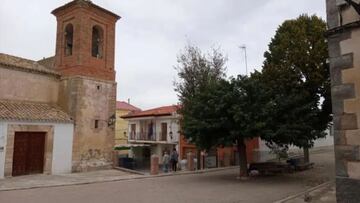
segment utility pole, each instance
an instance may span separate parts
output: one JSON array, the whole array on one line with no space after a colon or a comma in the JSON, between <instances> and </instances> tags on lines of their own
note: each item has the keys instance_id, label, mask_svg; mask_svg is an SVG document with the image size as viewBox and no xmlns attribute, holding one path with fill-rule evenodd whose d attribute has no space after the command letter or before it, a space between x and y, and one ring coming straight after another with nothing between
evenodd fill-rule
<instances>
[{"instance_id":1,"label":"utility pole","mask_svg":"<svg viewBox=\"0 0 360 203\"><path fill-rule=\"evenodd\" d=\"M247 49L246 51L247 48L245 44L238 47L243 50L244 50L245 58L246 72L246 76L248 76L248 71L247 56Z\"/></svg>"}]
</instances>

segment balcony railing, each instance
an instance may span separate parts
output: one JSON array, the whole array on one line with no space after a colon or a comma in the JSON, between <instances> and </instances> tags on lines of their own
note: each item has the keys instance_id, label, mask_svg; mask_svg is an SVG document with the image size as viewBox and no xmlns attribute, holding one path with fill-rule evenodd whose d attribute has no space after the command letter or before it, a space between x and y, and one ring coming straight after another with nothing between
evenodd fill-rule
<instances>
[{"instance_id":1,"label":"balcony railing","mask_svg":"<svg viewBox=\"0 0 360 203\"><path fill-rule=\"evenodd\" d=\"M167 134L166 134L162 132L161 131L158 135L159 139L159 141L167 141Z\"/></svg>"},{"instance_id":2,"label":"balcony railing","mask_svg":"<svg viewBox=\"0 0 360 203\"><path fill-rule=\"evenodd\" d=\"M155 133L145 132L131 132L129 138L131 139L129 140L145 141L156 141L157 139L156 140L156 135Z\"/></svg>"},{"instance_id":3,"label":"balcony railing","mask_svg":"<svg viewBox=\"0 0 360 203\"><path fill-rule=\"evenodd\" d=\"M164 134L163 132L155 133L156 132L151 133L147 132L130 132L129 136L129 140L136 141L152 141L169 142L173 142L178 139L172 139L168 138L168 134Z\"/></svg>"}]
</instances>

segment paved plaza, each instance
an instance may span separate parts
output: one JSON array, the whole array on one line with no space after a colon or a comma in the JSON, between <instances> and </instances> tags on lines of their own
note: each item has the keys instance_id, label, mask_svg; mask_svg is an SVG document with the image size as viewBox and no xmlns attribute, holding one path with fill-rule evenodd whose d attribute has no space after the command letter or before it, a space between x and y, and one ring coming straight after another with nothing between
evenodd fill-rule
<instances>
[{"instance_id":1,"label":"paved plaza","mask_svg":"<svg viewBox=\"0 0 360 203\"><path fill-rule=\"evenodd\" d=\"M38 188L24 190L4 191L0 192L0 202L13 203L23 202L32 203L64 202L68 203L73 202L164 202L225 202L250 202L257 203L274 202L299 193L325 182L333 180L334 174L334 159L333 151L323 151L311 155L311 158L315 165L314 169L302 172L274 176L258 177L253 177L247 180L236 180L238 169L230 169L204 173L187 174L158 177L130 178L108 182L67 186ZM117 172L111 171L110 175L116 176ZM123 173L124 177L130 175ZM103 177L97 174L98 178ZM132 175L136 177L140 175Z\"/></svg>"},{"instance_id":2,"label":"paved plaza","mask_svg":"<svg viewBox=\"0 0 360 203\"><path fill-rule=\"evenodd\" d=\"M77 173L58 175L35 175L21 176L3 179L0 179L0 191L12 190L27 189L45 187L51 187L62 186L75 185L95 183L102 182L116 181L120 180L136 178L142 176L117 170L102 170L100 171L87 172L81 173Z\"/></svg>"}]
</instances>

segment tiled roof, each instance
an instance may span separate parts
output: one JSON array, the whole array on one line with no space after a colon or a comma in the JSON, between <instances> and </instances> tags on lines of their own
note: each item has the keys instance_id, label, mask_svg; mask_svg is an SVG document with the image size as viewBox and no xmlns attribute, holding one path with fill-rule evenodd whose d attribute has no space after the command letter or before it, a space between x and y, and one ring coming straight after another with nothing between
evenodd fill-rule
<instances>
[{"instance_id":1,"label":"tiled roof","mask_svg":"<svg viewBox=\"0 0 360 203\"><path fill-rule=\"evenodd\" d=\"M92 2L91 0L73 0L66 4L60 7L59 7L52 11L52 14L57 15L55 14L61 10L65 9L72 6L73 5L79 4L83 4L91 6L104 12L109 14L110 15L114 16L116 19L120 19L121 17L114 13L93 3Z\"/></svg>"},{"instance_id":2,"label":"tiled roof","mask_svg":"<svg viewBox=\"0 0 360 203\"><path fill-rule=\"evenodd\" d=\"M123 110L136 111L140 111L142 110L126 102L122 101L117 101L116 104L116 109Z\"/></svg>"},{"instance_id":3,"label":"tiled roof","mask_svg":"<svg viewBox=\"0 0 360 203\"><path fill-rule=\"evenodd\" d=\"M0 120L17 121L31 121L52 122L65 123L69 123L73 122L69 115L63 111L56 107L49 104L44 103L26 102L22 101L18 101L0 100Z\"/></svg>"},{"instance_id":4,"label":"tiled roof","mask_svg":"<svg viewBox=\"0 0 360 203\"><path fill-rule=\"evenodd\" d=\"M177 111L179 107L178 105L173 105L171 106L165 106L157 108L147 110L143 111L130 113L124 116L121 117L123 118L134 118L138 117L159 116L166 116L171 115Z\"/></svg>"},{"instance_id":5,"label":"tiled roof","mask_svg":"<svg viewBox=\"0 0 360 203\"><path fill-rule=\"evenodd\" d=\"M61 75L57 72L49 69L35 61L22 58L16 56L12 56L7 54L0 53L0 65L3 65L9 68L22 69L20 70L26 71L42 73L55 75L57 76Z\"/></svg>"}]
</instances>

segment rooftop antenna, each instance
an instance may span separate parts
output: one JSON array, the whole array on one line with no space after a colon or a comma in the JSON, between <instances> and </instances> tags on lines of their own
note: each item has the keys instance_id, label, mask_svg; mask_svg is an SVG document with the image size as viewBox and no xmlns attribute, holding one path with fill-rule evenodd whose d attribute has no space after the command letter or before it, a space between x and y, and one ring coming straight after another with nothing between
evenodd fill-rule
<instances>
[{"instance_id":1,"label":"rooftop antenna","mask_svg":"<svg viewBox=\"0 0 360 203\"><path fill-rule=\"evenodd\" d=\"M248 70L247 55L247 48L245 44L242 45L238 47L243 50L244 50L245 58L246 72L246 77L248 74Z\"/></svg>"}]
</instances>

